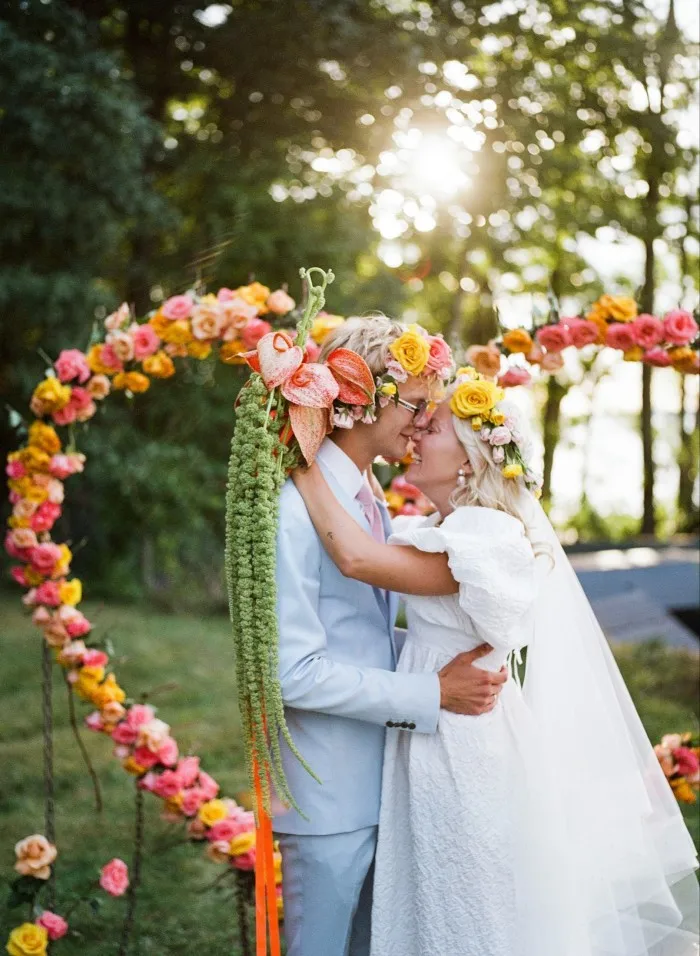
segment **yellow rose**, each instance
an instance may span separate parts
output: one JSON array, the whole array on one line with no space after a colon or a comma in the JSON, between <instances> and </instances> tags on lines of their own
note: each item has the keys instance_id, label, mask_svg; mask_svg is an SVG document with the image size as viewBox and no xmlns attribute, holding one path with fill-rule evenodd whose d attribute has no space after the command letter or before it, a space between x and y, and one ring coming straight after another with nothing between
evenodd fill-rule
<instances>
[{"instance_id":1,"label":"yellow rose","mask_svg":"<svg viewBox=\"0 0 700 956\"><path fill-rule=\"evenodd\" d=\"M175 367L171 357L161 350L143 360L142 365L144 372L155 378L165 379L170 377L175 374Z\"/></svg>"},{"instance_id":2,"label":"yellow rose","mask_svg":"<svg viewBox=\"0 0 700 956\"><path fill-rule=\"evenodd\" d=\"M108 703L114 702L121 703L125 700L126 696L125 691L117 684L114 674L110 673L107 677L94 691L91 698L93 703L101 709Z\"/></svg>"},{"instance_id":3,"label":"yellow rose","mask_svg":"<svg viewBox=\"0 0 700 956\"><path fill-rule=\"evenodd\" d=\"M186 345L194 339L189 321L185 319L178 319L170 322L159 334L162 340L166 342L178 345Z\"/></svg>"},{"instance_id":4,"label":"yellow rose","mask_svg":"<svg viewBox=\"0 0 700 956\"><path fill-rule=\"evenodd\" d=\"M74 692L83 699L94 702L94 698L99 689L100 683L104 676L104 667L95 667L85 666L80 669L78 674L78 678L73 685Z\"/></svg>"},{"instance_id":5,"label":"yellow rose","mask_svg":"<svg viewBox=\"0 0 700 956\"><path fill-rule=\"evenodd\" d=\"M25 923L15 929L10 934L6 947L9 956L46 956L49 938L46 929L33 923Z\"/></svg>"},{"instance_id":6,"label":"yellow rose","mask_svg":"<svg viewBox=\"0 0 700 956\"><path fill-rule=\"evenodd\" d=\"M256 840L255 831L242 833L232 838L229 845L229 854L232 856L238 856L247 853L255 846Z\"/></svg>"},{"instance_id":7,"label":"yellow rose","mask_svg":"<svg viewBox=\"0 0 700 956\"><path fill-rule=\"evenodd\" d=\"M187 344L187 352L189 356L202 360L207 358L211 354L212 346L210 342L206 341L199 341L195 340Z\"/></svg>"},{"instance_id":8,"label":"yellow rose","mask_svg":"<svg viewBox=\"0 0 700 956\"><path fill-rule=\"evenodd\" d=\"M272 290L258 282L254 282L246 286L240 287L234 292L247 303L256 307L261 315L267 312L266 302Z\"/></svg>"},{"instance_id":9,"label":"yellow rose","mask_svg":"<svg viewBox=\"0 0 700 956\"><path fill-rule=\"evenodd\" d=\"M698 364L697 353L690 347L685 346L674 348L669 350L669 355L673 368L682 373L692 373L698 371Z\"/></svg>"},{"instance_id":10,"label":"yellow rose","mask_svg":"<svg viewBox=\"0 0 700 956\"><path fill-rule=\"evenodd\" d=\"M503 337L503 345L512 353L521 353L525 354L529 353L533 345L532 338L526 330L522 329L516 329L507 332Z\"/></svg>"},{"instance_id":11,"label":"yellow rose","mask_svg":"<svg viewBox=\"0 0 700 956\"><path fill-rule=\"evenodd\" d=\"M25 466L28 471L32 472L36 471L47 472L50 466L50 454L45 450L34 445L30 444L18 452L18 458Z\"/></svg>"},{"instance_id":12,"label":"yellow rose","mask_svg":"<svg viewBox=\"0 0 700 956\"><path fill-rule=\"evenodd\" d=\"M494 409L491 412L489 416L490 420L494 425L499 426L504 424L506 415L502 412Z\"/></svg>"},{"instance_id":13,"label":"yellow rose","mask_svg":"<svg viewBox=\"0 0 700 956\"><path fill-rule=\"evenodd\" d=\"M150 386L150 379L141 373L132 371L115 375L113 382L114 388L120 390L128 390L134 393L141 393L146 391Z\"/></svg>"},{"instance_id":14,"label":"yellow rose","mask_svg":"<svg viewBox=\"0 0 700 956\"><path fill-rule=\"evenodd\" d=\"M171 324L171 320L164 316L160 310L149 319L149 323L160 338L163 339L163 334Z\"/></svg>"},{"instance_id":15,"label":"yellow rose","mask_svg":"<svg viewBox=\"0 0 700 956\"><path fill-rule=\"evenodd\" d=\"M24 497L29 501L37 504L41 504L48 499L48 490L35 485L30 485L27 489Z\"/></svg>"},{"instance_id":16,"label":"yellow rose","mask_svg":"<svg viewBox=\"0 0 700 956\"><path fill-rule=\"evenodd\" d=\"M219 350L219 359L226 364L238 365L245 364L245 360L241 356L247 350L241 341L230 341L222 344Z\"/></svg>"},{"instance_id":17,"label":"yellow rose","mask_svg":"<svg viewBox=\"0 0 700 956\"><path fill-rule=\"evenodd\" d=\"M60 410L66 406L70 400L71 394L71 387L61 384L57 378L49 377L37 385L32 396L32 401L44 409L49 412Z\"/></svg>"},{"instance_id":18,"label":"yellow rose","mask_svg":"<svg viewBox=\"0 0 700 956\"><path fill-rule=\"evenodd\" d=\"M457 386L450 400L450 408L457 417L462 418L488 414L491 410L504 396L504 390L491 381L483 380L479 381L466 381Z\"/></svg>"},{"instance_id":19,"label":"yellow rose","mask_svg":"<svg viewBox=\"0 0 700 956\"><path fill-rule=\"evenodd\" d=\"M8 526L13 529L20 528L29 528L31 524L31 519L28 517L24 518L16 515L11 515L8 520Z\"/></svg>"},{"instance_id":20,"label":"yellow rose","mask_svg":"<svg viewBox=\"0 0 700 956\"><path fill-rule=\"evenodd\" d=\"M200 808L198 814L199 819L207 826L211 826L220 821L227 818L228 814L228 809L224 801L220 799L213 799L204 803Z\"/></svg>"},{"instance_id":21,"label":"yellow rose","mask_svg":"<svg viewBox=\"0 0 700 956\"><path fill-rule=\"evenodd\" d=\"M379 392L384 395L390 397L396 394L398 390L396 384L392 383L386 383L379 388Z\"/></svg>"},{"instance_id":22,"label":"yellow rose","mask_svg":"<svg viewBox=\"0 0 700 956\"><path fill-rule=\"evenodd\" d=\"M675 780L670 781L671 786L678 801L689 804L694 804L696 801L696 796L692 787L688 782L684 776Z\"/></svg>"},{"instance_id":23,"label":"yellow rose","mask_svg":"<svg viewBox=\"0 0 700 956\"><path fill-rule=\"evenodd\" d=\"M502 471L503 476L508 479L514 479L520 477L523 473L523 469L521 465L517 463L505 465Z\"/></svg>"},{"instance_id":24,"label":"yellow rose","mask_svg":"<svg viewBox=\"0 0 700 956\"><path fill-rule=\"evenodd\" d=\"M624 361L631 362L638 362L643 358L644 352L642 348L638 346L634 346L633 348L623 353L623 357Z\"/></svg>"},{"instance_id":25,"label":"yellow rose","mask_svg":"<svg viewBox=\"0 0 700 956\"><path fill-rule=\"evenodd\" d=\"M95 374L103 374L108 376L113 375L116 371L114 367L106 364L102 361L102 344L94 344L89 350L86 357L89 368Z\"/></svg>"},{"instance_id":26,"label":"yellow rose","mask_svg":"<svg viewBox=\"0 0 700 956\"><path fill-rule=\"evenodd\" d=\"M135 776L139 776L146 772L146 768L140 765L131 755L122 761L122 766L125 771Z\"/></svg>"},{"instance_id":27,"label":"yellow rose","mask_svg":"<svg viewBox=\"0 0 700 956\"><path fill-rule=\"evenodd\" d=\"M457 378L461 377L466 376L472 379L478 379L479 375L473 366L469 365L470 366L463 366L457 369L456 376Z\"/></svg>"},{"instance_id":28,"label":"yellow rose","mask_svg":"<svg viewBox=\"0 0 700 956\"><path fill-rule=\"evenodd\" d=\"M322 314L316 318L312 324L310 332L310 336L317 344L321 345L331 332L340 327L345 321L343 317L338 315Z\"/></svg>"},{"instance_id":29,"label":"yellow rose","mask_svg":"<svg viewBox=\"0 0 700 956\"><path fill-rule=\"evenodd\" d=\"M479 431L483 424L483 420L481 416L476 416L472 418L471 423L473 431Z\"/></svg>"},{"instance_id":30,"label":"yellow rose","mask_svg":"<svg viewBox=\"0 0 700 956\"><path fill-rule=\"evenodd\" d=\"M395 491L389 490L385 493L386 505L390 510L397 511L404 505L405 501L404 497Z\"/></svg>"},{"instance_id":31,"label":"yellow rose","mask_svg":"<svg viewBox=\"0 0 700 956\"><path fill-rule=\"evenodd\" d=\"M28 440L29 446L34 446L49 455L57 454L61 449L61 442L57 433L53 427L40 421L36 421L30 426Z\"/></svg>"},{"instance_id":32,"label":"yellow rose","mask_svg":"<svg viewBox=\"0 0 700 956\"><path fill-rule=\"evenodd\" d=\"M55 567L52 578L57 579L63 577L65 577L69 570L72 557L72 552L66 544L63 543L59 545L61 556Z\"/></svg>"},{"instance_id":33,"label":"yellow rose","mask_svg":"<svg viewBox=\"0 0 700 956\"><path fill-rule=\"evenodd\" d=\"M406 372L414 376L420 376L425 369L430 355L430 346L428 340L420 331L417 325L411 325L402 335L389 346L390 352Z\"/></svg>"},{"instance_id":34,"label":"yellow rose","mask_svg":"<svg viewBox=\"0 0 700 956\"><path fill-rule=\"evenodd\" d=\"M622 322L628 322L633 320L638 314L637 304L633 298L620 296L603 296L602 299L605 299L610 318Z\"/></svg>"},{"instance_id":35,"label":"yellow rose","mask_svg":"<svg viewBox=\"0 0 700 956\"><path fill-rule=\"evenodd\" d=\"M61 603L75 606L82 601L82 584L80 579L73 579L70 581L65 581L59 585L59 594Z\"/></svg>"}]
</instances>

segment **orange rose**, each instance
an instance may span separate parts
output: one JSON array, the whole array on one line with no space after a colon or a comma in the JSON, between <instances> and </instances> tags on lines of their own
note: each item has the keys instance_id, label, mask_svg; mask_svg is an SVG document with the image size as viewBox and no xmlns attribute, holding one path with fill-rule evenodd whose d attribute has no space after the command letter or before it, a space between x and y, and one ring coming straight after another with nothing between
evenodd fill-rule
<instances>
[{"instance_id":1,"label":"orange rose","mask_svg":"<svg viewBox=\"0 0 700 956\"><path fill-rule=\"evenodd\" d=\"M128 372L124 373L119 373L114 377L113 382L114 388L118 390L128 390L134 393L141 393L146 391L150 386L150 381L148 377L138 372Z\"/></svg>"},{"instance_id":2,"label":"orange rose","mask_svg":"<svg viewBox=\"0 0 700 956\"><path fill-rule=\"evenodd\" d=\"M143 360L142 366L145 373L155 378L165 379L170 377L175 374L175 367L171 357L161 350Z\"/></svg>"},{"instance_id":3,"label":"orange rose","mask_svg":"<svg viewBox=\"0 0 700 956\"><path fill-rule=\"evenodd\" d=\"M527 355L532 348L533 342L529 333L524 329L513 329L504 334L503 339L503 345L512 353L522 353Z\"/></svg>"},{"instance_id":4,"label":"orange rose","mask_svg":"<svg viewBox=\"0 0 700 956\"><path fill-rule=\"evenodd\" d=\"M501 361L501 353L492 343L486 346L472 346L467 350L466 357L467 363L475 368L477 372L489 378L495 378L499 373Z\"/></svg>"},{"instance_id":5,"label":"orange rose","mask_svg":"<svg viewBox=\"0 0 700 956\"><path fill-rule=\"evenodd\" d=\"M688 374L697 373L700 369L700 360L698 354L694 350L689 347L679 347L669 350L669 355L673 368L684 374Z\"/></svg>"}]
</instances>

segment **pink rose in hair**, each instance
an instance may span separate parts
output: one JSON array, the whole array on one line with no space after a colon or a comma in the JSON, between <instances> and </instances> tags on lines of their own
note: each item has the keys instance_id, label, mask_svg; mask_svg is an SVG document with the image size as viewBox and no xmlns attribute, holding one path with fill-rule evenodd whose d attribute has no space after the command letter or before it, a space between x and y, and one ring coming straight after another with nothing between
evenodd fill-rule
<instances>
[{"instance_id":1,"label":"pink rose in hair","mask_svg":"<svg viewBox=\"0 0 700 956\"><path fill-rule=\"evenodd\" d=\"M439 373L445 369L449 369L452 364L452 356L451 349L442 336L436 335L429 338L430 348L430 353L427 364L427 368L432 372Z\"/></svg>"},{"instance_id":2,"label":"pink rose in hair","mask_svg":"<svg viewBox=\"0 0 700 956\"><path fill-rule=\"evenodd\" d=\"M262 337L272 331L272 326L267 322L258 318L252 318L241 332L241 338L247 349L251 350L255 348Z\"/></svg>"},{"instance_id":3,"label":"pink rose in hair","mask_svg":"<svg viewBox=\"0 0 700 956\"><path fill-rule=\"evenodd\" d=\"M531 382L531 376L527 369L516 366L510 366L504 374L499 377L498 384L503 387L513 387L527 385Z\"/></svg>"},{"instance_id":4,"label":"pink rose in hair","mask_svg":"<svg viewBox=\"0 0 700 956\"><path fill-rule=\"evenodd\" d=\"M186 295L176 295L166 300L163 304L160 310L161 314L166 318L172 320L176 320L185 319L189 317L192 311L193 305L192 299Z\"/></svg>"},{"instance_id":5,"label":"pink rose in hair","mask_svg":"<svg viewBox=\"0 0 700 956\"><path fill-rule=\"evenodd\" d=\"M635 331L631 325L620 323L615 323L608 327L606 342L607 346L627 352L634 348L636 341Z\"/></svg>"},{"instance_id":6,"label":"pink rose in hair","mask_svg":"<svg viewBox=\"0 0 700 956\"><path fill-rule=\"evenodd\" d=\"M141 361L147 357L154 354L158 349L160 345L160 339L155 330L150 324L146 323L141 325L133 324L130 328L131 337L133 342L133 349L134 357L137 361Z\"/></svg>"},{"instance_id":7,"label":"pink rose in hair","mask_svg":"<svg viewBox=\"0 0 700 956\"><path fill-rule=\"evenodd\" d=\"M65 936L68 930L68 923L60 916L50 911L44 910L36 921L36 925L45 929L50 939L55 941Z\"/></svg>"},{"instance_id":8,"label":"pink rose in hair","mask_svg":"<svg viewBox=\"0 0 700 956\"><path fill-rule=\"evenodd\" d=\"M579 349L596 342L598 337L599 331L595 323L587 320L576 317L577 318L563 319L562 321L568 328L571 338L572 344Z\"/></svg>"},{"instance_id":9,"label":"pink rose in hair","mask_svg":"<svg viewBox=\"0 0 700 956\"><path fill-rule=\"evenodd\" d=\"M91 372L85 355L79 349L64 349L60 354L54 365L59 380L63 383L69 382L76 379L82 384L90 378Z\"/></svg>"},{"instance_id":10,"label":"pink rose in hair","mask_svg":"<svg viewBox=\"0 0 700 956\"><path fill-rule=\"evenodd\" d=\"M667 313L664 318L664 330L667 341L675 345L686 345L694 341L698 334L699 329L698 325L693 316L690 312L680 309L676 309Z\"/></svg>"},{"instance_id":11,"label":"pink rose in hair","mask_svg":"<svg viewBox=\"0 0 700 956\"><path fill-rule=\"evenodd\" d=\"M115 857L101 868L99 882L101 887L109 894L116 897L122 896L126 891L129 885L128 870L126 863Z\"/></svg>"},{"instance_id":12,"label":"pink rose in hair","mask_svg":"<svg viewBox=\"0 0 700 956\"><path fill-rule=\"evenodd\" d=\"M536 336L539 344L550 353L557 353L572 344L572 338L567 327L561 323L554 325L545 326L537 331Z\"/></svg>"}]
</instances>

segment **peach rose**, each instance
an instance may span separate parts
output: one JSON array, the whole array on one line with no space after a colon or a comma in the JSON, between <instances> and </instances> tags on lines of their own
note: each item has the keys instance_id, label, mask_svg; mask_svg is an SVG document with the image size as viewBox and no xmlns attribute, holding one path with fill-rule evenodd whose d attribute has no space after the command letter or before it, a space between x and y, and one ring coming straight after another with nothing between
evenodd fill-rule
<instances>
[{"instance_id":1,"label":"peach rose","mask_svg":"<svg viewBox=\"0 0 700 956\"><path fill-rule=\"evenodd\" d=\"M496 377L500 371L501 359L501 352L491 343L486 346L472 346L468 348L465 356L467 364L473 366L477 372L490 378Z\"/></svg>"},{"instance_id":2,"label":"peach rose","mask_svg":"<svg viewBox=\"0 0 700 956\"><path fill-rule=\"evenodd\" d=\"M220 310L217 303L207 303L203 302L194 307L191 318L191 327L193 336L200 341L218 338L222 328L222 318Z\"/></svg>"},{"instance_id":3,"label":"peach rose","mask_svg":"<svg viewBox=\"0 0 700 956\"><path fill-rule=\"evenodd\" d=\"M22 840L15 845L15 852L17 859L15 870L22 875L30 876L37 879L46 880L50 877L51 865L57 857L57 848L42 835L34 834Z\"/></svg>"},{"instance_id":4,"label":"peach rose","mask_svg":"<svg viewBox=\"0 0 700 956\"><path fill-rule=\"evenodd\" d=\"M134 343L131 335L129 331L124 330L110 333L106 339L106 345L110 347L117 358L121 363L131 361L134 357Z\"/></svg>"},{"instance_id":5,"label":"peach rose","mask_svg":"<svg viewBox=\"0 0 700 956\"><path fill-rule=\"evenodd\" d=\"M86 389L93 399L100 400L104 399L109 393L111 389L111 384L109 378L103 374L96 374L87 382Z\"/></svg>"},{"instance_id":6,"label":"peach rose","mask_svg":"<svg viewBox=\"0 0 700 956\"><path fill-rule=\"evenodd\" d=\"M170 735L170 728L168 724L157 718L154 717L139 727L138 744L156 753Z\"/></svg>"},{"instance_id":7,"label":"peach rose","mask_svg":"<svg viewBox=\"0 0 700 956\"><path fill-rule=\"evenodd\" d=\"M105 319L104 324L108 331L115 331L121 328L128 321L130 314L130 310L127 303L123 303L116 311L112 313Z\"/></svg>"},{"instance_id":8,"label":"peach rose","mask_svg":"<svg viewBox=\"0 0 700 956\"><path fill-rule=\"evenodd\" d=\"M288 295L286 291L280 289L271 293L266 303L267 309L277 315L284 315L293 310L295 306L295 300Z\"/></svg>"},{"instance_id":9,"label":"peach rose","mask_svg":"<svg viewBox=\"0 0 700 956\"><path fill-rule=\"evenodd\" d=\"M126 863L118 858L114 858L101 868L99 882L101 887L108 893L113 896L118 897L124 895L129 885L128 870Z\"/></svg>"}]
</instances>

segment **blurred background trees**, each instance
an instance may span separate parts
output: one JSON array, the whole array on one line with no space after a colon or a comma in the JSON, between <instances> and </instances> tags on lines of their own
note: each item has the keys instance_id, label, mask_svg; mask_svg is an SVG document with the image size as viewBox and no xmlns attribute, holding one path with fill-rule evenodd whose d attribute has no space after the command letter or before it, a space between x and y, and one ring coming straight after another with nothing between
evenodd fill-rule
<instances>
[{"instance_id":1,"label":"blurred background trees","mask_svg":"<svg viewBox=\"0 0 700 956\"><path fill-rule=\"evenodd\" d=\"M486 341L497 332L496 311L505 325L521 324L555 292L565 314L580 313L602 291L637 293L643 311L696 306L698 278L697 129L697 58L691 30L669 0L505 0L490 4L464 0L243 0L233 5L151 0L21 0L0 13L0 322L3 455L13 447L32 384L61 347L87 345L93 324L124 299L142 315L165 296L199 284L211 289L257 279L274 286L287 280L294 295L299 265L331 265L337 276L328 308L346 315L376 309L421 320L459 346ZM218 597L224 472L239 372L204 361L131 405L114 399L100 421L77 437L91 464L75 490L65 518L74 544L90 536L90 561L105 593L134 594L146 587L178 600L177 581L201 581L198 600ZM599 402L611 385L641 397L620 424L639 433L641 500L625 509L643 532L697 529L697 381L638 367L587 374L577 364L537 388L555 516L579 535L604 533L605 519L596 512L591 437L600 424ZM578 494L557 494L557 461L569 470L573 446L585 466ZM655 468L661 468L662 511L654 482Z\"/></svg>"}]
</instances>

